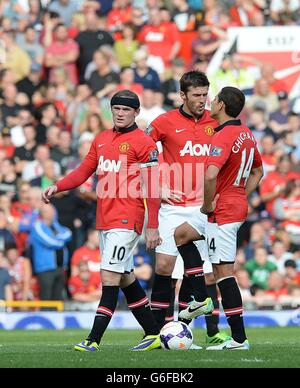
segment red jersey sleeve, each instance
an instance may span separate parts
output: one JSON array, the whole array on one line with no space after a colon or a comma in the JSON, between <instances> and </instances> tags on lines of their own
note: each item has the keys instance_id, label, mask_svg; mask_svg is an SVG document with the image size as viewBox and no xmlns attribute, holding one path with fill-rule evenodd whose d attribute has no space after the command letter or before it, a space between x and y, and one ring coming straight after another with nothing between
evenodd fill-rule
<instances>
[{"instance_id":1,"label":"red jersey sleeve","mask_svg":"<svg viewBox=\"0 0 300 388\"><path fill-rule=\"evenodd\" d=\"M164 127L165 127L163 123L164 118L164 114L163 114L151 122L151 123L147 128L145 132L148 135L152 138L155 143L159 141L160 141L163 143L166 137L166 135L164 131Z\"/></svg>"},{"instance_id":2,"label":"red jersey sleeve","mask_svg":"<svg viewBox=\"0 0 300 388\"><path fill-rule=\"evenodd\" d=\"M260 153L257 148L257 147L256 145L255 149L253 162L252 169L258 168L262 166L262 159Z\"/></svg>"},{"instance_id":3,"label":"red jersey sleeve","mask_svg":"<svg viewBox=\"0 0 300 388\"><path fill-rule=\"evenodd\" d=\"M158 216L160 204L159 191L159 173L158 154L158 150L156 145L152 139L147 136L144 141L139 150L138 158L138 162L140 163L142 178L145 188L145 194L148 213L148 223L147 227L155 229L158 228Z\"/></svg>"},{"instance_id":4,"label":"red jersey sleeve","mask_svg":"<svg viewBox=\"0 0 300 388\"><path fill-rule=\"evenodd\" d=\"M92 144L89 152L79 167L73 171L64 178L56 183L57 188L57 192L60 192L73 189L79 186L85 182L96 170L98 163L97 153L96 148L96 138Z\"/></svg>"},{"instance_id":5,"label":"red jersey sleeve","mask_svg":"<svg viewBox=\"0 0 300 388\"><path fill-rule=\"evenodd\" d=\"M221 169L226 162L230 156L232 147L232 141L225 136L224 137L222 132L219 132L214 136L212 141L210 155L207 160L207 166L212 165L214 165L220 169Z\"/></svg>"}]
</instances>

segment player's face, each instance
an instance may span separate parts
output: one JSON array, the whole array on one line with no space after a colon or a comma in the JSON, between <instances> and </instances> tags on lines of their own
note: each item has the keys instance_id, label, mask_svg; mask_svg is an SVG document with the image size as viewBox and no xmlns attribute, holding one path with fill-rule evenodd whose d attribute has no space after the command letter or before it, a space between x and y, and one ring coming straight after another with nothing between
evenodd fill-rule
<instances>
[{"instance_id":1,"label":"player's face","mask_svg":"<svg viewBox=\"0 0 300 388\"><path fill-rule=\"evenodd\" d=\"M190 87L188 92L186 94L181 92L181 96L183 100L185 109L187 110L187 113L189 113L196 118L198 118L202 116L204 112L207 98L208 96L208 86L204 86L206 87Z\"/></svg>"},{"instance_id":2,"label":"player's face","mask_svg":"<svg viewBox=\"0 0 300 388\"><path fill-rule=\"evenodd\" d=\"M219 111L220 113L221 106L220 106L222 102L220 101L219 100L218 96L216 96L212 102L211 105L211 110L210 115L212 118L217 119L218 117Z\"/></svg>"},{"instance_id":3,"label":"player's face","mask_svg":"<svg viewBox=\"0 0 300 388\"><path fill-rule=\"evenodd\" d=\"M112 108L113 121L116 128L125 128L129 127L134 124L136 117L139 113L139 109L136 110L130 107L129 107L122 105L114 105Z\"/></svg>"}]
</instances>

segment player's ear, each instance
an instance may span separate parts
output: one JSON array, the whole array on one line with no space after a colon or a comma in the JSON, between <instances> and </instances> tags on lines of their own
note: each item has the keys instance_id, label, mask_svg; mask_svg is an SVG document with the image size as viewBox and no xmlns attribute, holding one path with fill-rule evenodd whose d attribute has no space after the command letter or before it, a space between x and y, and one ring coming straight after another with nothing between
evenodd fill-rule
<instances>
[{"instance_id":1,"label":"player's ear","mask_svg":"<svg viewBox=\"0 0 300 388\"><path fill-rule=\"evenodd\" d=\"M140 112L140 108L139 108L135 110L135 114L134 114L136 118L138 116Z\"/></svg>"},{"instance_id":2,"label":"player's ear","mask_svg":"<svg viewBox=\"0 0 300 388\"><path fill-rule=\"evenodd\" d=\"M182 91L180 91L180 96L184 103L186 100L186 96L184 92Z\"/></svg>"}]
</instances>

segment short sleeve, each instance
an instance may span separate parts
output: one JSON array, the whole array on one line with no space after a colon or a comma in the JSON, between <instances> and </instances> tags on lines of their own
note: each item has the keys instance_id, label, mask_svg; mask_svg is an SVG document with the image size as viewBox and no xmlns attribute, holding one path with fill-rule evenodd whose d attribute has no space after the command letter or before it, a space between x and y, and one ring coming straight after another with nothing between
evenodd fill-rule
<instances>
[{"instance_id":1,"label":"short sleeve","mask_svg":"<svg viewBox=\"0 0 300 388\"><path fill-rule=\"evenodd\" d=\"M164 132L164 127L161 116L159 116L159 117L152 121L145 131L145 133L151 137L155 143L159 141L163 143L166 137L165 133Z\"/></svg>"},{"instance_id":2,"label":"short sleeve","mask_svg":"<svg viewBox=\"0 0 300 388\"><path fill-rule=\"evenodd\" d=\"M262 166L262 159L260 154L256 146L255 149L253 163L252 168L258 168Z\"/></svg>"},{"instance_id":3,"label":"short sleeve","mask_svg":"<svg viewBox=\"0 0 300 388\"><path fill-rule=\"evenodd\" d=\"M158 161L159 153L156 145L154 141L150 138L146 136L145 136L141 142L139 143L139 147L137 151L137 162L140 163L141 168L145 168L153 166L158 165Z\"/></svg>"},{"instance_id":4,"label":"short sleeve","mask_svg":"<svg viewBox=\"0 0 300 388\"><path fill-rule=\"evenodd\" d=\"M216 134L213 138L210 150L210 154L207 161L207 166L212 165L214 165L220 169L221 169L226 162L230 156L231 152L231 142L223 135L225 134L221 132Z\"/></svg>"}]
</instances>

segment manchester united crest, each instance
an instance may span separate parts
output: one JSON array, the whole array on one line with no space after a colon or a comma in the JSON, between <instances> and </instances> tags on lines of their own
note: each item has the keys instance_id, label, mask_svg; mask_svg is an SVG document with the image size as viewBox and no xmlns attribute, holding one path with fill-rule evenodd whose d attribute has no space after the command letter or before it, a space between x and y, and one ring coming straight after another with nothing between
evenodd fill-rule
<instances>
[{"instance_id":1,"label":"manchester united crest","mask_svg":"<svg viewBox=\"0 0 300 388\"><path fill-rule=\"evenodd\" d=\"M208 127L205 127L205 132L208 136L212 136L214 133L214 128L210 126L206 126Z\"/></svg>"},{"instance_id":2,"label":"manchester united crest","mask_svg":"<svg viewBox=\"0 0 300 388\"><path fill-rule=\"evenodd\" d=\"M125 142L123 144L122 142L119 146L119 149L120 153L127 153L130 148L130 147L129 143Z\"/></svg>"}]
</instances>

